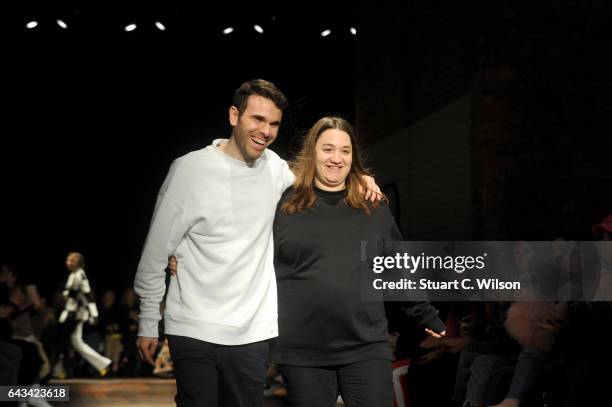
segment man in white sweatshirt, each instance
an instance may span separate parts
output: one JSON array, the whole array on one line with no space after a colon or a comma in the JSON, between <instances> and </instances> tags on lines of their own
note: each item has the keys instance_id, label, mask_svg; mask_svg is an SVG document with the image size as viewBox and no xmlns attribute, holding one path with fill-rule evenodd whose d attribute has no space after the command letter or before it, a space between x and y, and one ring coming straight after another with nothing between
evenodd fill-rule
<instances>
[{"instance_id":1,"label":"man in white sweatshirt","mask_svg":"<svg viewBox=\"0 0 612 407\"><path fill-rule=\"evenodd\" d=\"M286 162L266 148L276 139L287 99L270 81L253 80L243 84L235 93L228 115L232 130L230 140L216 140L208 147L188 154L174 161L159 193L149 232L135 278L135 289L141 300L138 348L142 357L151 363L157 344L160 303L165 291L165 270L169 256L173 255L178 259L179 273L170 279L164 315L164 325L174 365L178 393L176 399L178 406L261 406L268 355L268 339L278 336L276 283L273 265L272 227L276 206L284 190L293 184L294 177Z\"/></svg>"},{"instance_id":2,"label":"man in white sweatshirt","mask_svg":"<svg viewBox=\"0 0 612 407\"><path fill-rule=\"evenodd\" d=\"M277 336L277 301L273 259L272 226L276 205L283 191L293 183L294 177L286 162L266 148L276 139L287 99L272 83L262 80L252 80L244 84L235 92L232 105L229 109L229 120L233 130L229 140L216 140L208 147L188 154L174 161L159 193L151 224L135 279L135 289L141 300L138 350L150 364L157 345L160 303L165 291L165 269L170 255L177 256L181 271L170 280L164 315L164 326L174 364L178 393L176 399L178 406L261 406L268 352L267 339Z\"/></svg>"}]
</instances>

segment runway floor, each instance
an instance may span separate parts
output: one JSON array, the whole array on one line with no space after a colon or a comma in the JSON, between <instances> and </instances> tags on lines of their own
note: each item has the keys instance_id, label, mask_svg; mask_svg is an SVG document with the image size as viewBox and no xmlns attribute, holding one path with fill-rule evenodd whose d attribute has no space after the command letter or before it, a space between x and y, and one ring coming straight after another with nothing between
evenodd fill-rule
<instances>
[{"instance_id":1,"label":"runway floor","mask_svg":"<svg viewBox=\"0 0 612 407\"><path fill-rule=\"evenodd\" d=\"M124 407L166 407L175 406L174 397L176 390L174 379L137 378L132 379L81 379L53 380L49 385L68 385L70 393L70 402L51 402L52 406L98 407L105 406ZM264 407L280 407L284 405L282 399L267 398L264 402Z\"/></svg>"}]
</instances>

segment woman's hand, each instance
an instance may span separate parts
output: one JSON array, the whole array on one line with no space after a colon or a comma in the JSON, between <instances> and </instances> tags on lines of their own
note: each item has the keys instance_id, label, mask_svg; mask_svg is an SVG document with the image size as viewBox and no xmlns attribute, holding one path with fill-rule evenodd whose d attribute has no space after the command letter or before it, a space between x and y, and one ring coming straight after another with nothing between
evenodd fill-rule
<instances>
[{"instance_id":1,"label":"woman's hand","mask_svg":"<svg viewBox=\"0 0 612 407\"><path fill-rule=\"evenodd\" d=\"M176 257L174 256L170 256L168 259L167 271L173 276L176 276L177 272L177 267L178 263Z\"/></svg>"},{"instance_id":2,"label":"woman's hand","mask_svg":"<svg viewBox=\"0 0 612 407\"><path fill-rule=\"evenodd\" d=\"M436 338L441 338L445 336L446 331L442 331L441 333L437 333L434 331L428 328L425 328L425 332L430 336Z\"/></svg>"}]
</instances>

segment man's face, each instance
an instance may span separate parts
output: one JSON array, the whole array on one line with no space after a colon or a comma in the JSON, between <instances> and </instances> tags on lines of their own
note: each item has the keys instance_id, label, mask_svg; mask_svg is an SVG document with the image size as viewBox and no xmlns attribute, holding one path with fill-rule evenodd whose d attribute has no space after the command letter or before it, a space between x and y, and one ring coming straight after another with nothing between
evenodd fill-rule
<instances>
[{"instance_id":1,"label":"man's face","mask_svg":"<svg viewBox=\"0 0 612 407\"><path fill-rule=\"evenodd\" d=\"M264 150L276 139L282 118L282 111L269 99L256 95L252 95L248 98L246 107L243 113L239 117L237 108L233 106L230 109L230 122L233 128L233 136L240 155L247 162L253 161L260 157Z\"/></svg>"}]
</instances>

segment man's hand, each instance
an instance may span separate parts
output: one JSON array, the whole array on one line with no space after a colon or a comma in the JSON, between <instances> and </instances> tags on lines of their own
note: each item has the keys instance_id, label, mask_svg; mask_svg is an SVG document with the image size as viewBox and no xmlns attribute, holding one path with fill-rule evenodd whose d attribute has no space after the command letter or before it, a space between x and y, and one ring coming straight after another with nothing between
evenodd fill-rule
<instances>
[{"instance_id":1,"label":"man's hand","mask_svg":"<svg viewBox=\"0 0 612 407\"><path fill-rule=\"evenodd\" d=\"M154 337L138 337L136 344L139 353L141 358L153 366L155 366L155 363L153 357L157 349L158 343L158 338Z\"/></svg>"},{"instance_id":2,"label":"man's hand","mask_svg":"<svg viewBox=\"0 0 612 407\"><path fill-rule=\"evenodd\" d=\"M170 272L172 276L176 276L177 272L177 267L178 263L176 257L174 256L170 256L168 259L168 264L167 268L169 272Z\"/></svg>"},{"instance_id":3,"label":"man's hand","mask_svg":"<svg viewBox=\"0 0 612 407\"><path fill-rule=\"evenodd\" d=\"M366 186L365 197L364 195L365 200L368 200L372 202L376 202L382 200L382 193L380 189L376 183L373 177L365 175L362 178ZM364 191L359 191L362 192Z\"/></svg>"}]
</instances>

